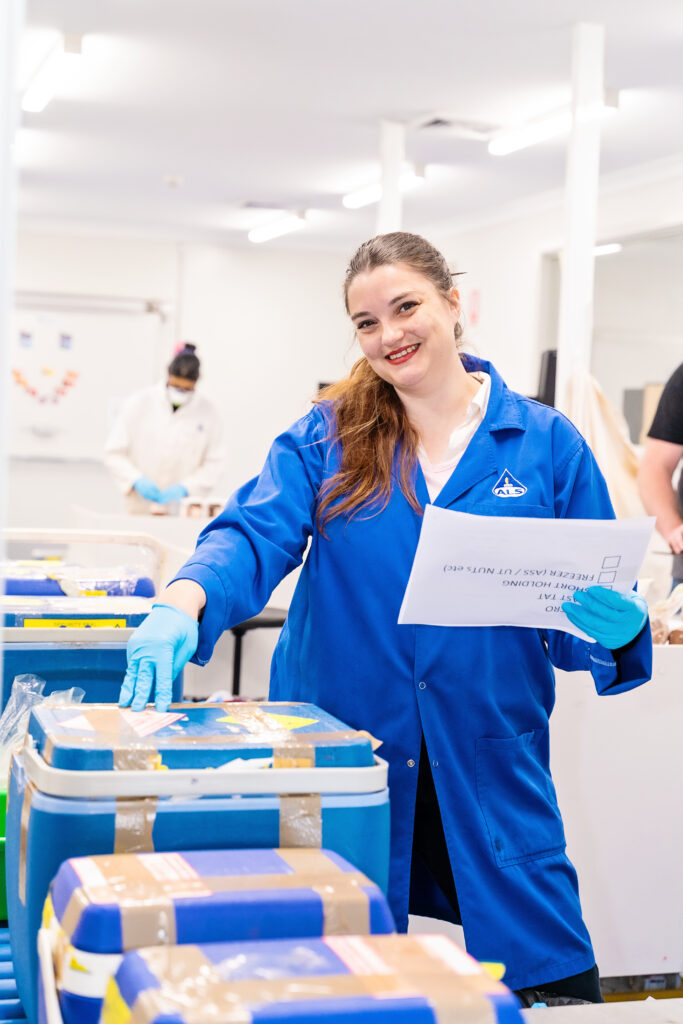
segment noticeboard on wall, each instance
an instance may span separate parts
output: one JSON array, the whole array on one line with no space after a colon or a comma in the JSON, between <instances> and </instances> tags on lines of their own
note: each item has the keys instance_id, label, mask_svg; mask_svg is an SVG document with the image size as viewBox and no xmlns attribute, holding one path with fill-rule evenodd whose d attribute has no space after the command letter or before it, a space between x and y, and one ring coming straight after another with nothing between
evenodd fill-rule
<instances>
[{"instance_id":1,"label":"noticeboard on wall","mask_svg":"<svg viewBox=\"0 0 683 1024\"><path fill-rule=\"evenodd\" d=\"M163 325L157 315L145 313L121 313L97 310L17 309L12 315L10 341L9 422L9 454L15 457L74 459L100 459L113 414L125 397L156 380L163 362L162 345Z\"/></svg>"}]
</instances>

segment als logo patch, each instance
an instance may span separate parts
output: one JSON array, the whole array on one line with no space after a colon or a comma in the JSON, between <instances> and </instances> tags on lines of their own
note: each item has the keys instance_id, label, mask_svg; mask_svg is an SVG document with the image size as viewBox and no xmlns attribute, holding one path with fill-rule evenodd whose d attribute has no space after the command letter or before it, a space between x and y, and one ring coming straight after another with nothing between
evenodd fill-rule
<instances>
[{"instance_id":1,"label":"als logo patch","mask_svg":"<svg viewBox=\"0 0 683 1024\"><path fill-rule=\"evenodd\" d=\"M511 474L507 467L497 482L492 489L492 493L499 497L503 498L520 497L527 493L527 488Z\"/></svg>"}]
</instances>

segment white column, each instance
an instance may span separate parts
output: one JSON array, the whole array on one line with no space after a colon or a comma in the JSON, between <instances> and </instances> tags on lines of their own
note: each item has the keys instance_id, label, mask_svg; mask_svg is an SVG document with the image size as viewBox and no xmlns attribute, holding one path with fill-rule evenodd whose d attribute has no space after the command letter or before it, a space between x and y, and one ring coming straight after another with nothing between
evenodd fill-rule
<instances>
[{"instance_id":1,"label":"white column","mask_svg":"<svg viewBox=\"0 0 683 1024\"><path fill-rule=\"evenodd\" d=\"M0 5L0 237L2 241L0 245L0 559L4 557L4 542L2 528L5 524L7 501L7 432L8 422L7 415L9 384L9 337L15 239L15 175L11 149L18 120L19 105L16 89L16 65L24 13L23 0L1 0Z\"/></svg>"},{"instance_id":2,"label":"white column","mask_svg":"<svg viewBox=\"0 0 683 1024\"><path fill-rule=\"evenodd\" d=\"M382 171L382 194L379 204L376 233L381 234L401 230L402 220L402 199L399 184L400 176L404 166L406 138L406 126L398 122L384 120L380 121L380 147Z\"/></svg>"},{"instance_id":3,"label":"white column","mask_svg":"<svg viewBox=\"0 0 683 1024\"><path fill-rule=\"evenodd\" d=\"M582 23L574 26L572 61L572 100L573 122L568 151L566 177L564 249L561 258L561 275L556 392L556 406L564 411L568 410L568 385L570 380L589 371L593 325L593 291L594 261L599 179L600 121L597 117L585 118L586 110L604 101L604 26Z\"/></svg>"}]
</instances>

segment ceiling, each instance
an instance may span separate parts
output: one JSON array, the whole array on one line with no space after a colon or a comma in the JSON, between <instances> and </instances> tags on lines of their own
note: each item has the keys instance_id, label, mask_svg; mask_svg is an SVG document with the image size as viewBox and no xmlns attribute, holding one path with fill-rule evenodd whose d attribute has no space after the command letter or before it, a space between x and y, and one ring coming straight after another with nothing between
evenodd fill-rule
<instances>
[{"instance_id":1,"label":"ceiling","mask_svg":"<svg viewBox=\"0 0 683 1024\"><path fill-rule=\"evenodd\" d=\"M39 114L24 114L17 149L20 225L26 227L131 233L246 245L246 230L275 216L272 211L244 205L307 211L307 227L272 244L294 248L346 249L374 232L376 206L350 212L341 206L342 194L379 178L379 120L385 118L417 123L435 112L452 120L504 127L563 105L570 99L572 25L583 20L606 25L606 86L620 90L620 113L603 124L601 170L606 175L683 156L683 4L678 0L419 0L173 0L27 0L27 43L48 27L85 36L81 78ZM427 233L431 226L474 224L502 208L563 187L566 141L553 141L504 157L491 156L482 140L461 137L449 128L411 130L407 158L427 167L425 185L404 197L404 227ZM183 182L172 186L163 182L168 174Z\"/></svg>"}]
</instances>

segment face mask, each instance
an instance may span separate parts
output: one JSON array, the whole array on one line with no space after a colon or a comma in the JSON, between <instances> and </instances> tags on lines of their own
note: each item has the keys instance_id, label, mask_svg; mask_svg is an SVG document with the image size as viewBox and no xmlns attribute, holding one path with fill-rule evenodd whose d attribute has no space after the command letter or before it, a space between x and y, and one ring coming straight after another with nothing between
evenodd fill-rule
<instances>
[{"instance_id":1,"label":"face mask","mask_svg":"<svg viewBox=\"0 0 683 1024\"><path fill-rule=\"evenodd\" d=\"M187 404L193 396L193 391L186 390L167 385L167 393L170 401L173 406L181 406Z\"/></svg>"}]
</instances>

